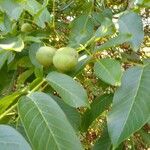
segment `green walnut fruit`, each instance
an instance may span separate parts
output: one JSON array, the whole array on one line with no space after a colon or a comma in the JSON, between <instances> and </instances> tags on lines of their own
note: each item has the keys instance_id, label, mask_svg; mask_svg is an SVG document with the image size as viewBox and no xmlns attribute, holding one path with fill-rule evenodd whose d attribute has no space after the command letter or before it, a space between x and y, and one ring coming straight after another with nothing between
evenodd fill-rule
<instances>
[{"instance_id":1,"label":"green walnut fruit","mask_svg":"<svg viewBox=\"0 0 150 150\"><path fill-rule=\"evenodd\" d=\"M64 47L59 49L58 49L55 54L53 58L53 63L56 68L61 71L64 72L70 71L77 65L78 61L78 54L76 50L72 48L68 47Z\"/></svg>"},{"instance_id":2,"label":"green walnut fruit","mask_svg":"<svg viewBox=\"0 0 150 150\"><path fill-rule=\"evenodd\" d=\"M29 23L24 23L21 27L21 31L24 32L31 32L33 28L32 27Z\"/></svg>"},{"instance_id":3,"label":"green walnut fruit","mask_svg":"<svg viewBox=\"0 0 150 150\"><path fill-rule=\"evenodd\" d=\"M44 67L48 67L48 66L52 65L53 61L53 57L56 51L56 49L52 47L45 46L41 46L43 47L40 47L36 53L36 58L40 64L44 66Z\"/></svg>"}]
</instances>

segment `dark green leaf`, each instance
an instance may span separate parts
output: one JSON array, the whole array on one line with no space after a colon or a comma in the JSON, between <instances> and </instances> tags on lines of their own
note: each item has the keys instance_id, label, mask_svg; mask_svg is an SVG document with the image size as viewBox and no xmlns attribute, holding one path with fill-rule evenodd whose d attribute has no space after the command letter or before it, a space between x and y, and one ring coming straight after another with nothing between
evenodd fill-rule
<instances>
[{"instance_id":1,"label":"dark green leaf","mask_svg":"<svg viewBox=\"0 0 150 150\"><path fill-rule=\"evenodd\" d=\"M21 37L19 35L18 37L14 37L3 39L0 40L0 49L9 50L18 51L16 52L21 52L22 51L24 47L24 43Z\"/></svg>"},{"instance_id":2,"label":"dark green leaf","mask_svg":"<svg viewBox=\"0 0 150 150\"><path fill-rule=\"evenodd\" d=\"M9 52L8 59L7 60L7 64L9 64L13 61L15 57L15 53L11 52Z\"/></svg>"},{"instance_id":3,"label":"dark green leaf","mask_svg":"<svg viewBox=\"0 0 150 150\"><path fill-rule=\"evenodd\" d=\"M39 68L35 67L34 72L34 73L37 79L38 78L43 78L43 68Z\"/></svg>"},{"instance_id":4,"label":"dark green leaf","mask_svg":"<svg viewBox=\"0 0 150 150\"><path fill-rule=\"evenodd\" d=\"M21 85L25 83L25 82L33 73L33 69L32 68L28 70L27 70L21 74L19 76L17 81L17 85Z\"/></svg>"},{"instance_id":5,"label":"dark green leaf","mask_svg":"<svg viewBox=\"0 0 150 150\"><path fill-rule=\"evenodd\" d=\"M91 57L86 55L84 55L79 58L78 63L73 71L69 72L69 75L73 77L78 76L76 75L80 74L80 72L82 72L84 68L88 63L91 59Z\"/></svg>"},{"instance_id":6,"label":"dark green leaf","mask_svg":"<svg viewBox=\"0 0 150 150\"><path fill-rule=\"evenodd\" d=\"M26 132L32 145L33 149L38 150L43 150L47 149L54 150L67 150L65 149L74 150L82 150L82 147L80 142L76 135L74 130L68 121L65 114L64 113L59 106L51 97L44 93L39 92L35 92L25 97L22 97L19 103L18 107L20 116Z\"/></svg>"},{"instance_id":7,"label":"dark green leaf","mask_svg":"<svg viewBox=\"0 0 150 150\"><path fill-rule=\"evenodd\" d=\"M101 59L96 62L94 66L94 71L97 77L101 79L103 81L109 84L116 86L120 85L122 73L121 67L120 63L116 60L108 58L103 58L105 59Z\"/></svg>"},{"instance_id":8,"label":"dark green leaf","mask_svg":"<svg viewBox=\"0 0 150 150\"><path fill-rule=\"evenodd\" d=\"M12 31L12 23L10 19L6 13L2 13L4 14L1 14L0 19L0 27L1 33L2 35L7 34L7 33Z\"/></svg>"},{"instance_id":9,"label":"dark green leaf","mask_svg":"<svg viewBox=\"0 0 150 150\"><path fill-rule=\"evenodd\" d=\"M41 43L41 41L42 37L38 37L30 36L25 36L24 41L29 42Z\"/></svg>"},{"instance_id":10,"label":"dark green leaf","mask_svg":"<svg viewBox=\"0 0 150 150\"><path fill-rule=\"evenodd\" d=\"M115 93L113 100L113 104L112 109L110 112L108 116L108 128L111 139L114 146L115 147L119 146L118 145L132 134L138 130L149 120L150 116L150 87L149 89L150 81L149 79L150 75L150 65L145 65L147 66L136 66L129 69L124 73L121 86Z\"/></svg>"},{"instance_id":11,"label":"dark green leaf","mask_svg":"<svg viewBox=\"0 0 150 150\"><path fill-rule=\"evenodd\" d=\"M124 43L130 40L131 40L132 37L131 34L119 34L119 35L115 37L108 40L108 41L101 45L96 47L95 52L100 51L106 50L113 47L119 46L119 45Z\"/></svg>"},{"instance_id":12,"label":"dark green leaf","mask_svg":"<svg viewBox=\"0 0 150 150\"><path fill-rule=\"evenodd\" d=\"M32 44L29 48L29 56L31 61L34 66L38 68L42 68L42 65L37 61L36 57L36 53L39 48L41 45L42 44Z\"/></svg>"},{"instance_id":13,"label":"dark green leaf","mask_svg":"<svg viewBox=\"0 0 150 150\"><path fill-rule=\"evenodd\" d=\"M41 9L34 17L34 21L35 21L37 25L43 28L45 27L45 23L48 22L46 23L50 23L50 22L52 18L47 9L45 8Z\"/></svg>"},{"instance_id":14,"label":"dark green leaf","mask_svg":"<svg viewBox=\"0 0 150 150\"><path fill-rule=\"evenodd\" d=\"M94 150L110 150L111 146L111 142L108 132L107 126L105 126L103 130L102 135L100 137L96 142L93 148L91 149Z\"/></svg>"},{"instance_id":15,"label":"dark green leaf","mask_svg":"<svg viewBox=\"0 0 150 150\"><path fill-rule=\"evenodd\" d=\"M1 52L0 53L0 70L2 68L6 61L9 55L9 52L5 51ZM0 49L0 51L1 51L1 50Z\"/></svg>"},{"instance_id":16,"label":"dark green leaf","mask_svg":"<svg viewBox=\"0 0 150 150\"><path fill-rule=\"evenodd\" d=\"M103 112L108 109L108 108L112 102L113 95L112 97L111 93L110 95L105 95L101 96L94 100L92 104L91 105L91 109L87 109L85 113L83 114L81 122L81 129L82 131L86 131L93 121Z\"/></svg>"},{"instance_id":17,"label":"dark green leaf","mask_svg":"<svg viewBox=\"0 0 150 150\"><path fill-rule=\"evenodd\" d=\"M79 17L74 20L73 21L71 25L71 31L69 39L69 46L74 47L75 47L75 48L80 46L81 43L82 45L86 43L92 36L94 31L94 25L92 21L88 15L83 15Z\"/></svg>"},{"instance_id":18,"label":"dark green leaf","mask_svg":"<svg viewBox=\"0 0 150 150\"><path fill-rule=\"evenodd\" d=\"M101 24L101 26L96 30L95 35L94 35L96 39L99 38L97 39L113 34L115 31L115 27L112 21L113 20L108 19L110 18L105 18Z\"/></svg>"},{"instance_id":19,"label":"dark green leaf","mask_svg":"<svg viewBox=\"0 0 150 150\"><path fill-rule=\"evenodd\" d=\"M5 125L0 125L0 149L3 150L31 150L31 147L30 146L20 133L18 132L13 128L9 126Z\"/></svg>"},{"instance_id":20,"label":"dark green leaf","mask_svg":"<svg viewBox=\"0 0 150 150\"><path fill-rule=\"evenodd\" d=\"M79 112L75 108L71 107L65 103L64 104L63 100L58 97L54 96L51 97L54 99L64 112L67 118L75 130L78 130L81 123L81 120Z\"/></svg>"},{"instance_id":21,"label":"dark green leaf","mask_svg":"<svg viewBox=\"0 0 150 150\"><path fill-rule=\"evenodd\" d=\"M118 24L119 22L119 30L120 34L124 34L128 33L132 35L132 37L130 41L129 42L133 50L136 51L139 49L144 37L144 34L142 21L141 17L136 13L133 12L129 12L124 14L119 18Z\"/></svg>"},{"instance_id":22,"label":"dark green leaf","mask_svg":"<svg viewBox=\"0 0 150 150\"><path fill-rule=\"evenodd\" d=\"M34 15L38 13L41 8L42 10L42 5L40 3L35 0L25 0L25 2L24 9L30 13L32 15Z\"/></svg>"},{"instance_id":23,"label":"dark green leaf","mask_svg":"<svg viewBox=\"0 0 150 150\"><path fill-rule=\"evenodd\" d=\"M93 12L92 14L92 18L96 26L97 26L101 25L106 18L112 20L112 15L113 17L112 10L109 8L105 8L107 9L103 9L105 10L100 13L99 12L97 13L98 12Z\"/></svg>"},{"instance_id":24,"label":"dark green leaf","mask_svg":"<svg viewBox=\"0 0 150 150\"><path fill-rule=\"evenodd\" d=\"M50 72L46 78L47 82L55 89L65 102L71 106L78 108L77 107L85 106L87 107L89 106L87 94L83 87L77 82L72 78L69 76L61 73L55 72Z\"/></svg>"},{"instance_id":25,"label":"dark green leaf","mask_svg":"<svg viewBox=\"0 0 150 150\"><path fill-rule=\"evenodd\" d=\"M16 71L14 72L10 71L9 72L7 67L5 64L2 69L0 71L0 98L3 97L4 93L5 95L11 91L14 86L12 85L14 85L14 81L16 76Z\"/></svg>"},{"instance_id":26,"label":"dark green leaf","mask_svg":"<svg viewBox=\"0 0 150 150\"><path fill-rule=\"evenodd\" d=\"M31 63L30 58L27 56L25 56L19 59L18 57L18 60L16 64L17 66L25 68L32 68L33 66Z\"/></svg>"},{"instance_id":27,"label":"dark green leaf","mask_svg":"<svg viewBox=\"0 0 150 150\"><path fill-rule=\"evenodd\" d=\"M142 137L142 138L147 145L150 146L150 134L149 133L142 129L139 131L139 132Z\"/></svg>"},{"instance_id":28,"label":"dark green leaf","mask_svg":"<svg viewBox=\"0 0 150 150\"><path fill-rule=\"evenodd\" d=\"M8 16L12 19L18 20L23 10L22 4L24 3L22 2L17 2L17 0L10 0L12 1L8 0L0 0L0 9L5 12L6 12Z\"/></svg>"},{"instance_id":29,"label":"dark green leaf","mask_svg":"<svg viewBox=\"0 0 150 150\"><path fill-rule=\"evenodd\" d=\"M46 7L42 6L40 3L35 0L28 0L24 6L24 9L28 11L33 17L36 24L41 27L44 28L45 26L45 22L49 23L51 20L51 16L49 12Z\"/></svg>"},{"instance_id":30,"label":"dark green leaf","mask_svg":"<svg viewBox=\"0 0 150 150\"><path fill-rule=\"evenodd\" d=\"M34 88L43 81L43 78L37 78L35 79L30 83L29 88L31 90Z\"/></svg>"},{"instance_id":31,"label":"dark green leaf","mask_svg":"<svg viewBox=\"0 0 150 150\"><path fill-rule=\"evenodd\" d=\"M0 119L1 117L1 116L10 105L21 95L21 92L16 92L12 94L4 97L1 99L0 100Z\"/></svg>"}]
</instances>

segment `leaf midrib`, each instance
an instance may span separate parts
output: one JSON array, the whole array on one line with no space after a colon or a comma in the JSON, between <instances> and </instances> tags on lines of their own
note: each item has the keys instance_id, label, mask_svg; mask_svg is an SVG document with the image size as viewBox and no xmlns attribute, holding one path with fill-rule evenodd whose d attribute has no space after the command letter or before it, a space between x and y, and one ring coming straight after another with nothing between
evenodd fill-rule
<instances>
[{"instance_id":1,"label":"leaf midrib","mask_svg":"<svg viewBox=\"0 0 150 150\"><path fill-rule=\"evenodd\" d=\"M56 82L52 80L47 80L51 83L56 84L56 87L57 85L60 89L61 88L68 93L74 97L76 97L76 99L80 99L82 102L82 98L81 100L80 97L77 96L68 91L66 88L64 88L61 86ZM76 108L80 106L77 105L77 102L76 104L74 99L72 99L73 103L74 103ZM57 90L56 89L56 91L57 91Z\"/></svg>"},{"instance_id":2,"label":"leaf midrib","mask_svg":"<svg viewBox=\"0 0 150 150\"><path fill-rule=\"evenodd\" d=\"M136 98L137 97L140 86L141 81L144 69L145 68L143 68L140 75L139 80L139 82L137 83L139 83L137 87L137 89L135 93L135 96L133 98L133 102L131 106L127 117L126 116L126 121L124 123L122 130L123 131L125 127L127 121L130 115L132 109L135 102ZM122 132L119 133L121 133L119 137L118 138L119 141L120 136L121 138Z\"/></svg>"},{"instance_id":3,"label":"leaf midrib","mask_svg":"<svg viewBox=\"0 0 150 150\"><path fill-rule=\"evenodd\" d=\"M53 135L55 135L51 129L50 129L46 120L46 119L42 113L42 112L35 101L31 99L35 99L32 97L33 98L29 97L35 105L37 108L45 123L53 138L55 142L58 149L59 150L60 150L62 149L58 147L59 144L55 138L55 136Z\"/></svg>"},{"instance_id":4,"label":"leaf midrib","mask_svg":"<svg viewBox=\"0 0 150 150\"><path fill-rule=\"evenodd\" d=\"M109 75L113 81L115 85L116 81L115 78L112 77L110 71L106 68L108 67L104 67L106 66L102 64L104 63L101 63L98 59L98 62L97 60L98 64L102 65L102 66L104 69ZM114 85L112 83L109 84ZM106 81L105 80L105 82L106 82Z\"/></svg>"},{"instance_id":5,"label":"leaf midrib","mask_svg":"<svg viewBox=\"0 0 150 150\"><path fill-rule=\"evenodd\" d=\"M39 110L39 107L37 107L36 103L32 100L32 98L28 96L28 97L30 99L29 102L33 103L33 104L35 104L36 107L35 108L37 107L38 110ZM49 129L48 124L46 123L45 117L44 118L40 111L39 111L43 119L44 119L45 123L48 128L49 131L51 132L51 130ZM34 147L34 144L31 142L31 140L28 134L27 134L27 136L29 140L32 145ZM26 126L23 124L25 130L26 131L26 133L28 133L27 130ZM53 134L51 134L55 142L57 140L54 138ZM56 144L56 146L57 146L58 150L61 150L61 149L59 149L58 145ZM20 116L21 122L23 122L22 119ZM20 110L19 107L18 108ZM56 142L57 143L57 142Z\"/></svg>"}]
</instances>

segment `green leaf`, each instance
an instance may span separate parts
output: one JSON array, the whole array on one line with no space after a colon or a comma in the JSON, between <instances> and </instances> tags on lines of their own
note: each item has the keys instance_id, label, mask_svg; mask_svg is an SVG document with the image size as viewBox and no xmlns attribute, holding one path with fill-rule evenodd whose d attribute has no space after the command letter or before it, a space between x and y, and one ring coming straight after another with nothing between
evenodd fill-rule
<instances>
[{"instance_id":1,"label":"green leaf","mask_svg":"<svg viewBox=\"0 0 150 150\"><path fill-rule=\"evenodd\" d=\"M96 142L93 148L91 149L94 150L110 150L111 146L111 141L108 133L108 129L107 126L105 126L102 132L102 134L98 140Z\"/></svg>"},{"instance_id":2,"label":"green leaf","mask_svg":"<svg viewBox=\"0 0 150 150\"><path fill-rule=\"evenodd\" d=\"M108 117L108 128L111 139L114 146L115 147L119 146L118 145L132 134L138 130L149 120L150 116L150 87L149 89L150 83L150 78L149 80L150 74L150 65L147 65L142 67L138 66L133 67L129 69L124 73L121 86L115 93L113 100L113 104L112 109L109 114Z\"/></svg>"},{"instance_id":3,"label":"green leaf","mask_svg":"<svg viewBox=\"0 0 150 150\"><path fill-rule=\"evenodd\" d=\"M142 129L139 131L139 132L142 137L142 138L147 145L150 146L150 134L149 133Z\"/></svg>"},{"instance_id":4,"label":"green leaf","mask_svg":"<svg viewBox=\"0 0 150 150\"><path fill-rule=\"evenodd\" d=\"M96 31L94 36L99 39L100 38L113 34L115 31L115 27L112 21L113 20L108 19L110 18L105 18L101 24L101 25Z\"/></svg>"},{"instance_id":5,"label":"green leaf","mask_svg":"<svg viewBox=\"0 0 150 150\"><path fill-rule=\"evenodd\" d=\"M94 71L95 75L103 81L109 84L116 86L120 85L122 73L121 67L120 63L116 60L108 58L103 58L105 59L101 59L96 62L94 66Z\"/></svg>"},{"instance_id":6,"label":"green leaf","mask_svg":"<svg viewBox=\"0 0 150 150\"><path fill-rule=\"evenodd\" d=\"M10 105L21 95L21 92L16 92L12 94L4 97L1 99L0 100L0 119L1 117L1 116Z\"/></svg>"},{"instance_id":7,"label":"green leaf","mask_svg":"<svg viewBox=\"0 0 150 150\"><path fill-rule=\"evenodd\" d=\"M0 71L0 98L4 97L4 95L8 94L12 89L14 87L13 84L14 86L14 81L15 79L14 78L16 74L16 70L15 72L10 71L12 72L8 71L8 68L5 64L2 69Z\"/></svg>"},{"instance_id":8,"label":"green leaf","mask_svg":"<svg viewBox=\"0 0 150 150\"><path fill-rule=\"evenodd\" d=\"M99 97L92 102L91 107L91 108L86 110L82 117L81 124L81 130L83 131L87 131L87 130L93 121L103 112L108 109L108 108L112 102L113 97L110 93L109 95L104 95Z\"/></svg>"},{"instance_id":9,"label":"green leaf","mask_svg":"<svg viewBox=\"0 0 150 150\"><path fill-rule=\"evenodd\" d=\"M9 54L7 60L7 65L8 65L13 61L15 57L15 53L13 52L9 52Z\"/></svg>"},{"instance_id":10,"label":"green leaf","mask_svg":"<svg viewBox=\"0 0 150 150\"><path fill-rule=\"evenodd\" d=\"M45 23L48 22L46 23L50 23L52 18L47 9L45 8L41 9L34 17L34 23L35 21L37 25L43 28L45 27Z\"/></svg>"},{"instance_id":11,"label":"green leaf","mask_svg":"<svg viewBox=\"0 0 150 150\"><path fill-rule=\"evenodd\" d=\"M17 0L4 0L6 1L0 0L0 10L4 11L9 16L13 21L13 19L18 20L21 14L24 10L28 11L33 17L36 24L41 27L44 28L45 26L45 22L49 23L51 20L51 16L49 12L46 7L45 7L35 0L25 0L21 1Z\"/></svg>"},{"instance_id":12,"label":"green leaf","mask_svg":"<svg viewBox=\"0 0 150 150\"><path fill-rule=\"evenodd\" d=\"M57 103L63 111L65 114L70 123L75 130L78 130L80 126L81 120L80 115L76 108L72 107L71 107L64 102L63 100L56 96L52 96L51 94L51 96Z\"/></svg>"},{"instance_id":13,"label":"green leaf","mask_svg":"<svg viewBox=\"0 0 150 150\"><path fill-rule=\"evenodd\" d=\"M150 118L147 123L148 123L149 126L150 124Z\"/></svg>"},{"instance_id":14,"label":"green leaf","mask_svg":"<svg viewBox=\"0 0 150 150\"><path fill-rule=\"evenodd\" d=\"M4 21L4 15L1 14L0 19L0 31L2 32L6 32L7 34L6 26L5 28Z\"/></svg>"},{"instance_id":15,"label":"green leaf","mask_svg":"<svg viewBox=\"0 0 150 150\"><path fill-rule=\"evenodd\" d=\"M8 16L13 20L13 19L18 20L23 10L22 4L24 3L22 2L17 2L17 0L10 0L12 1L8 0L0 0L0 10L1 10L7 13Z\"/></svg>"},{"instance_id":16,"label":"green leaf","mask_svg":"<svg viewBox=\"0 0 150 150\"><path fill-rule=\"evenodd\" d=\"M150 8L150 1L148 0L136 0L136 4L144 7Z\"/></svg>"},{"instance_id":17,"label":"green leaf","mask_svg":"<svg viewBox=\"0 0 150 150\"><path fill-rule=\"evenodd\" d=\"M32 90L33 89L43 81L43 78L38 77L40 78L35 78L29 85L29 90Z\"/></svg>"},{"instance_id":18,"label":"green leaf","mask_svg":"<svg viewBox=\"0 0 150 150\"><path fill-rule=\"evenodd\" d=\"M0 125L0 149L3 150L31 150L31 148L29 144L27 142L22 135L13 128L7 125Z\"/></svg>"},{"instance_id":19,"label":"green leaf","mask_svg":"<svg viewBox=\"0 0 150 150\"><path fill-rule=\"evenodd\" d=\"M23 56L23 57L19 59L19 57L17 62L16 65L23 68L32 68L33 66L31 63L30 58L27 56Z\"/></svg>"},{"instance_id":20,"label":"green leaf","mask_svg":"<svg viewBox=\"0 0 150 150\"><path fill-rule=\"evenodd\" d=\"M43 68L39 68L35 67L34 72L34 73L37 79L38 78L43 78Z\"/></svg>"},{"instance_id":21,"label":"green leaf","mask_svg":"<svg viewBox=\"0 0 150 150\"><path fill-rule=\"evenodd\" d=\"M33 17L34 18L34 22L39 26L43 28L45 27L45 22L49 23L50 22L52 17L51 16L49 12L46 7L41 5L40 3L35 0L27 0L25 6L24 4L24 9L30 13Z\"/></svg>"},{"instance_id":22,"label":"green leaf","mask_svg":"<svg viewBox=\"0 0 150 150\"><path fill-rule=\"evenodd\" d=\"M32 68L28 70L27 70L21 74L19 76L17 81L17 85L21 85L25 83L25 82L33 73L33 68Z\"/></svg>"},{"instance_id":23,"label":"green leaf","mask_svg":"<svg viewBox=\"0 0 150 150\"><path fill-rule=\"evenodd\" d=\"M88 107L89 106L87 94L83 87L77 82L73 80L70 76L60 73L56 72L50 72L46 78L47 82L53 87L67 104L69 105L77 108L78 107L84 106Z\"/></svg>"},{"instance_id":24,"label":"green leaf","mask_svg":"<svg viewBox=\"0 0 150 150\"><path fill-rule=\"evenodd\" d=\"M47 7L46 6L48 5L49 1L50 0L44 0L43 2L43 6Z\"/></svg>"},{"instance_id":25,"label":"green leaf","mask_svg":"<svg viewBox=\"0 0 150 150\"><path fill-rule=\"evenodd\" d=\"M105 19L106 18L110 19L111 20L112 20L113 14L111 9L109 8L105 8L104 10L100 12L95 12L95 10L92 14L92 18L96 26L103 24L102 23Z\"/></svg>"},{"instance_id":26,"label":"green leaf","mask_svg":"<svg viewBox=\"0 0 150 150\"><path fill-rule=\"evenodd\" d=\"M24 41L26 42L30 42L41 43L41 39L43 38L40 37L28 36L25 36Z\"/></svg>"},{"instance_id":27,"label":"green leaf","mask_svg":"<svg viewBox=\"0 0 150 150\"><path fill-rule=\"evenodd\" d=\"M140 16L136 13L132 12L130 12L123 14L119 19L118 21L119 25L119 30L120 34L124 34L128 33L132 35L132 37L130 41L129 42L131 46L131 48L135 51L137 51L139 49L142 42L144 38L144 34L142 20Z\"/></svg>"},{"instance_id":28,"label":"green leaf","mask_svg":"<svg viewBox=\"0 0 150 150\"><path fill-rule=\"evenodd\" d=\"M80 142L76 135L74 130L68 121L64 113L59 106L51 97L44 93L40 92L36 92L29 95L21 98L18 106L19 112L23 125L31 143L33 149L40 150L48 149L53 150L67 150L65 149L74 150L82 150L82 147Z\"/></svg>"},{"instance_id":29,"label":"green leaf","mask_svg":"<svg viewBox=\"0 0 150 150\"><path fill-rule=\"evenodd\" d=\"M108 40L108 41L101 45L96 47L95 52L100 51L106 50L110 48L118 46L128 41L132 38L131 34L119 34L119 35L115 37Z\"/></svg>"},{"instance_id":30,"label":"green leaf","mask_svg":"<svg viewBox=\"0 0 150 150\"><path fill-rule=\"evenodd\" d=\"M0 40L0 49L9 50L18 51L16 52L21 52L22 51L24 47L24 43L21 37L19 35L18 37L14 37L3 39Z\"/></svg>"},{"instance_id":31,"label":"green leaf","mask_svg":"<svg viewBox=\"0 0 150 150\"><path fill-rule=\"evenodd\" d=\"M25 2L24 9L30 13L32 15L34 15L38 13L41 8L42 10L42 5L40 3L35 0L25 0Z\"/></svg>"},{"instance_id":32,"label":"green leaf","mask_svg":"<svg viewBox=\"0 0 150 150\"><path fill-rule=\"evenodd\" d=\"M104 16L110 19L112 19L113 15L112 10L111 8L105 8L102 13Z\"/></svg>"},{"instance_id":33,"label":"green leaf","mask_svg":"<svg viewBox=\"0 0 150 150\"><path fill-rule=\"evenodd\" d=\"M70 47L74 47L76 48L80 46L81 43L82 45L86 43L92 36L94 31L94 25L92 21L88 15L81 15L81 16L77 18L74 20L73 21L71 24L71 31L69 39L69 45Z\"/></svg>"},{"instance_id":34,"label":"green leaf","mask_svg":"<svg viewBox=\"0 0 150 150\"><path fill-rule=\"evenodd\" d=\"M29 48L29 57L33 65L38 68L42 69L42 65L37 61L36 57L36 53L39 48L40 46L41 48L41 44L36 44L38 43L34 44L36 43L32 44Z\"/></svg>"},{"instance_id":35,"label":"green leaf","mask_svg":"<svg viewBox=\"0 0 150 150\"><path fill-rule=\"evenodd\" d=\"M11 32L12 28L12 23L9 17L5 14L4 15L4 23L5 27L8 32Z\"/></svg>"},{"instance_id":36,"label":"green leaf","mask_svg":"<svg viewBox=\"0 0 150 150\"><path fill-rule=\"evenodd\" d=\"M0 19L0 26L1 34L3 34L3 35L8 33L9 32L13 31L12 30L12 23L9 17L6 13L2 13L4 14L1 14Z\"/></svg>"},{"instance_id":37,"label":"green leaf","mask_svg":"<svg viewBox=\"0 0 150 150\"><path fill-rule=\"evenodd\" d=\"M2 68L8 58L9 52L3 51L4 52L0 52L0 70Z\"/></svg>"},{"instance_id":38,"label":"green leaf","mask_svg":"<svg viewBox=\"0 0 150 150\"><path fill-rule=\"evenodd\" d=\"M13 61L15 56L16 55L12 52L3 50L0 50L0 69L2 69L2 68L7 61L7 65Z\"/></svg>"},{"instance_id":39,"label":"green leaf","mask_svg":"<svg viewBox=\"0 0 150 150\"><path fill-rule=\"evenodd\" d=\"M15 115L12 113L13 114L5 115L0 119L0 124L8 124L12 121L12 117Z\"/></svg>"},{"instance_id":40,"label":"green leaf","mask_svg":"<svg viewBox=\"0 0 150 150\"><path fill-rule=\"evenodd\" d=\"M136 52L132 51L129 53L125 52L121 53L122 61L123 62L129 62L127 61L134 62L140 62L141 60L140 56L139 56Z\"/></svg>"},{"instance_id":41,"label":"green leaf","mask_svg":"<svg viewBox=\"0 0 150 150\"><path fill-rule=\"evenodd\" d=\"M150 64L150 58L147 58L143 59L143 64L145 65Z\"/></svg>"},{"instance_id":42,"label":"green leaf","mask_svg":"<svg viewBox=\"0 0 150 150\"><path fill-rule=\"evenodd\" d=\"M73 70L70 72L69 73L70 76L74 77L81 73L82 72L84 68L88 63L91 59L91 56L84 55L79 58L78 63L74 69L75 70Z\"/></svg>"}]
</instances>

